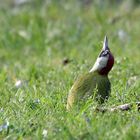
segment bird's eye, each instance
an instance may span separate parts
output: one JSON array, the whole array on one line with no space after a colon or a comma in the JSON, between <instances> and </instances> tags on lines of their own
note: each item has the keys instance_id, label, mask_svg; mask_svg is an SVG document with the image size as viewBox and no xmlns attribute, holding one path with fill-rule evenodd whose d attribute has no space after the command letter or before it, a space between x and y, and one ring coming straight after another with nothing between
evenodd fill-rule
<instances>
[{"instance_id":1,"label":"bird's eye","mask_svg":"<svg viewBox=\"0 0 140 140\"><path fill-rule=\"evenodd\" d=\"M104 53L103 51L103 56L105 56L109 53L106 51Z\"/></svg>"},{"instance_id":2,"label":"bird's eye","mask_svg":"<svg viewBox=\"0 0 140 140\"><path fill-rule=\"evenodd\" d=\"M108 50L106 51L101 52L100 57L107 56L107 54L110 52Z\"/></svg>"}]
</instances>

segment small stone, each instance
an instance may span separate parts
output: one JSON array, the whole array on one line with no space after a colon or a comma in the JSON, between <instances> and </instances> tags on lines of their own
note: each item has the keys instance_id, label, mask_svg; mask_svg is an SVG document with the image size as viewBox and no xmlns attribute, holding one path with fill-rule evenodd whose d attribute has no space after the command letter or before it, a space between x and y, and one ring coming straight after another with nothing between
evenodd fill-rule
<instances>
[{"instance_id":1,"label":"small stone","mask_svg":"<svg viewBox=\"0 0 140 140\"><path fill-rule=\"evenodd\" d=\"M39 104L40 102L40 100L39 99L35 99L34 102L34 103Z\"/></svg>"},{"instance_id":2,"label":"small stone","mask_svg":"<svg viewBox=\"0 0 140 140\"><path fill-rule=\"evenodd\" d=\"M17 80L15 84L16 89L17 88L20 88L22 85L22 81L21 80Z\"/></svg>"},{"instance_id":3,"label":"small stone","mask_svg":"<svg viewBox=\"0 0 140 140\"><path fill-rule=\"evenodd\" d=\"M42 133L43 137L45 137L46 139L48 132L45 128Z\"/></svg>"},{"instance_id":4,"label":"small stone","mask_svg":"<svg viewBox=\"0 0 140 140\"><path fill-rule=\"evenodd\" d=\"M130 110L132 106L131 104L123 104L125 105L121 105L117 107L119 109L123 111Z\"/></svg>"},{"instance_id":5,"label":"small stone","mask_svg":"<svg viewBox=\"0 0 140 140\"><path fill-rule=\"evenodd\" d=\"M0 125L0 132L4 130L7 130L9 126L9 121L6 121L4 124Z\"/></svg>"},{"instance_id":6,"label":"small stone","mask_svg":"<svg viewBox=\"0 0 140 140\"><path fill-rule=\"evenodd\" d=\"M118 110L125 111L130 110L132 106L132 104L124 104L122 105L121 105L114 107L110 109L111 112L118 111Z\"/></svg>"}]
</instances>

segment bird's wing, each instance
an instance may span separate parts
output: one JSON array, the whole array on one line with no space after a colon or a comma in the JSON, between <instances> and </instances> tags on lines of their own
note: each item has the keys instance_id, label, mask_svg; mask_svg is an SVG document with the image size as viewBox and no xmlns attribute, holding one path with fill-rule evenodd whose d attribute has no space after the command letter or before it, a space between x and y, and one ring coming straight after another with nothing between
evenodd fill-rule
<instances>
[{"instance_id":1,"label":"bird's wing","mask_svg":"<svg viewBox=\"0 0 140 140\"><path fill-rule=\"evenodd\" d=\"M92 75L89 73L88 73L84 75L77 78L77 79L73 85L69 93L68 97L67 106L69 105L70 106L75 102L76 102L85 96L85 95L90 94L92 93L92 89L95 88L96 84L96 82L94 82L93 75Z\"/></svg>"}]
</instances>

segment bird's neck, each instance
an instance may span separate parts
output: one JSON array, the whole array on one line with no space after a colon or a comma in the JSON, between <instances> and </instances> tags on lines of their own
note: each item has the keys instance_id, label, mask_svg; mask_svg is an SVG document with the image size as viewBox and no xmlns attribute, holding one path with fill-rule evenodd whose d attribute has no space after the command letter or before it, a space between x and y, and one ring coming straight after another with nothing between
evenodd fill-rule
<instances>
[{"instance_id":1,"label":"bird's neck","mask_svg":"<svg viewBox=\"0 0 140 140\"><path fill-rule=\"evenodd\" d=\"M103 76L108 76L108 73L106 73L103 71L104 72L96 70L94 71L89 71L89 73L92 73Z\"/></svg>"},{"instance_id":2,"label":"bird's neck","mask_svg":"<svg viewBox=\"0 0 140 140\"><path fill-rule=\"evenodd\" d=\"M106 66L100 70L99 71L100 74L103 75L108 75L108 74L111 70L114 64L114 58L112 54L110 53Z\"/></svg>"},{"instance_id":3,"label":"bird's neck","mask_svg":"<svg viewBox=\"0 0 140 140\"><path fill-rule=\"evenodd\" d=\"M88 72L94 72L95 74L95 72L101 75L103 75L107 76L111 69L112 69L114 62L114 57L111 55L109 55L109 58L105 58L100 61L100 58L97 59L94 65L90 71Z\"/></svg>"}]
</instances>

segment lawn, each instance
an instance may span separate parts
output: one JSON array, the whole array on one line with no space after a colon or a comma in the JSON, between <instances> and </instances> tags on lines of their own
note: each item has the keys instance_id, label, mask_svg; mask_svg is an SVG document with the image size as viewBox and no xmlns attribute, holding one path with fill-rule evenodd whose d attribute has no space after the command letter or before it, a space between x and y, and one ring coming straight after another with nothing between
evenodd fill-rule
<instances>
[{"instance_id":1,"label":"lawn","mask_svg":"<svg viewBox=\"0 0 140 140\"><path fill-rule=\"evenodd\" d=\"M140 114L134 102L140 101L140 12L139 3L128 1L118 3L114 1L107 0L106 2L96 1L83 3L87 0L76 1L72 0L67 2L63 0L41 0L43 1L36 0L20 4L7 0L0 0L1 4L0 9L0 139L10 140L14 139L41 140L41 139L66 140L139 140L140 136ZM109 75L112 86L111 96L108 101L104 104L106 108L126 103L134 103L132 109L128 111L105 112L105 113L95 111L96 103L89 101L79 110L66 111L66 104L68 92L78 75L88 72L93 65L102 47L102 43L105 35L107 35L109 40L109 46L115 58L115 64Z\"/></svg>"}]
</instances>

